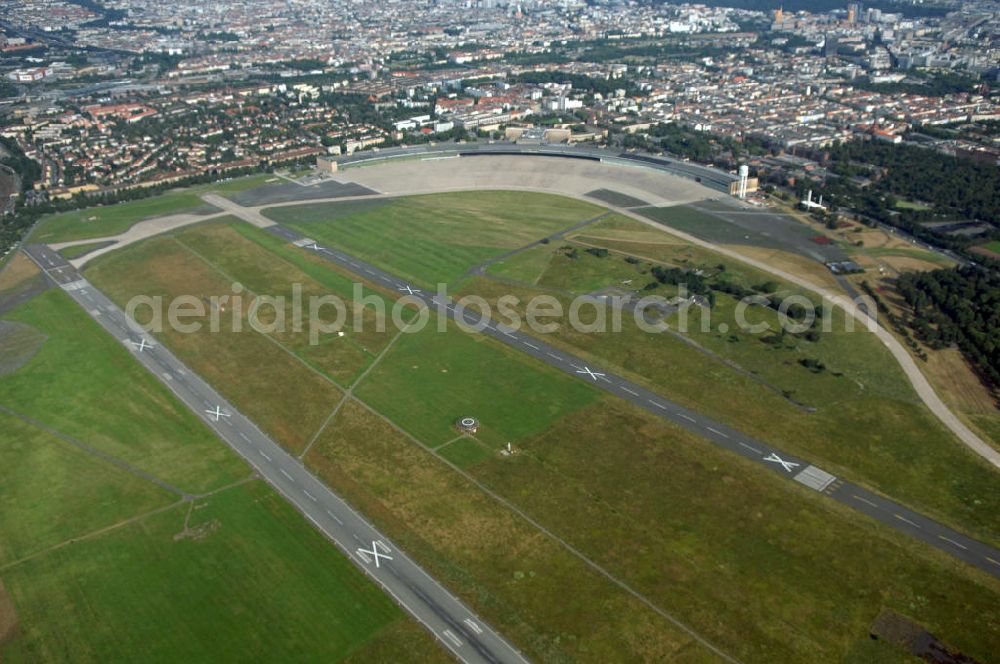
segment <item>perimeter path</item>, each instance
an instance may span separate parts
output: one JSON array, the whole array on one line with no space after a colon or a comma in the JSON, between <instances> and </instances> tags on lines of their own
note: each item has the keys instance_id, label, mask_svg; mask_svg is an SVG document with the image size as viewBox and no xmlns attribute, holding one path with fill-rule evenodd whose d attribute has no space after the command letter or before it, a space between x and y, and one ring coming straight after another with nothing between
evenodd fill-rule
<instances>
[{"instance_id":1,"label":"perimeter path","mask_svg":"<svg viewBox=\"0 0 1000 664\"><path fill-rule=\"evenodd\" d=\"M267 231L304 251L312 252L330 262L384 288L399 292L415 304L422 305L470 329L480 332L567 374L623 399L646 411L680 426L723 448L879 521L1000 578L1000 551L956 531L902 505L829 473L800 457L792 455L661 397L635 383L597 367L589 366L582 360L537 338L510 328L434 294L420 290L413 285L367 262L335 249L325 247L294 230L274 223Z\"/></svg>"},{"instance_id":2,"label":"perimeter path","mask_svg":"<svg viewBox=\"0 0 1000 664\"><path fill-rule=\"evenodd\" d=\"M108 298L94 287L58 253L43 245L28 245L22 249L44 272L48 278L69 294L90 316L134 354L136 360L164 384L189 408L204 419L210 428L336 545L358 566L429 630L461 661L471 664L525 664L526 660L516 649L430 576L369 522L324 485L209 385L189 369L172 353L149 337Z\"/></svg>"}]
</instances>

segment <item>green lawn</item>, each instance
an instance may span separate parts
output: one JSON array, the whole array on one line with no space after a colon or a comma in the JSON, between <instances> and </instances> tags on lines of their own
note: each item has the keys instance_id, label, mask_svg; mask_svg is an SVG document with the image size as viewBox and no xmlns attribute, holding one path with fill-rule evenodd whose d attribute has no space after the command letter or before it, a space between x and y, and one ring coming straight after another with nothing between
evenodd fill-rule
<instances>
[{"instance_id":1,"label":"green lawn","mask_svg":"<svg viewBox=\"0 0 1000 664\"><path fill-rule=\"evenodd\" d=\"M103 330L61 290L50 290L26 302L6 317L37 329L49 337L34 357L16 372L0 378L0 404L32 417L61 432L77 438L190 492L206 491L245 476L248 470L222 443L161 384L132 359L130 351Z\"/></svg>"},{"instance_id":2,"label":"green lawn","mask_svg":"<svg viewBox=\"0 0 1000 664\"><path fill-rule=\"evenodd\" d=\"M524 282L541 288L565 291L577 294L586 294L608 287L635 289L650 281L651 277L642 275L648 274L648 266L642 267L625 262L623 257L611 254L601 257L587 251L588 245L571 241L562 241L543 245L538 245L490 267L487 274Z\"/></svg>"},{"instance_id":3,"label":"green lawn","mask_svg":"<svg viewBox=\"0 0 1000 664\"><path fill-rule=\"evenodd\" d=\"M70 246L59 250L59 254L65 258L71 260L82 256L87 253L104 245L106 243L100 242L95 242Z\"/></svg>"},{"instance_id":4,"label":"green lawn","mask_svg":"<svg viewBox=\"0 0 1000 664\"><path fill-rule=\"evenodd\" d=\"M414 282L427 286L456 282L470 268L511 249L522 246L601 213L601 208L574 200L542 194L515 192L468 192L422 196L394 200L381 204L333 203L271 208L264 215L325 243L336 246ZM342 214L339 206L348 206Z\"/></svg>"},{"instance_id":5,"label":"green lawn","mask_svg":"<svg viewBox=\"0 0 1000 664\"><path fill-rule=\"evenodd\" d=\"M900 199L896 201L895 205L896 209L907 210L925 211L931 209L931 206L921 203L904 199Z\"/></svg>"},{"instance_id":6,"label":"green lawn","mask_svg":"<svg viewBox=\"0 0 1000 664\"><path fill-rule=\"evenodd\" d=\"M53 243L110 236L122 233L139 221L160 216L183 213L202 214L218 212L217 208L202 201L200 195L208 192L233 193L262 185L270 176L256 175L227 181L174 190L152 197L113 205L99 206L49 216L42 219L30 236L30 241L37 243Z\"/></svg>"},{"instance_id":7,"label":"green lawn","mask_svg":"<svg viewBox=\"0 0 1000 664\"><path fill-rule=\"evenodd\" d=\"M404 661L450 662L429 634L402 615L401 610L281 498L262 482L223 487L250 476L250 469L95 323L62 290L49 290L14 310L8 317L47 336L38 354L16 372L0 377L0 405L28 415L103 452L190 491L222 490L186 504L181 497L61 438L42 427L0 411L0 633L0 662L207 661Z\"/></svg>"},{"instance_id":8,"label":"green lawn","mask_svg":"<svg viewBox=\"0 0 1000 664\"><path fill-rule=\"evenodd\" d=\"M185 532L187 504L91 539L81 541L3 572L4 583L18 610L21 634L0 652L4 661L41 661L106 662L110 661L183 662L258 661L335 662L351 655L364 659L368 651L422 661L449 662L430 636L407 622L400 609L269 487L256 481L195 503ZM386 630L395 646L378 637Z\"/></svg>"},{"instance_id":9,"label":"green lawn","mask_svg":"<svg viewBox=\"0 0 1000 664\"><path fill-rule=\"evenodd\" d=\"M79 449L40 428L5 413L0 413L0 465L4 470L0 476L0 567L34 554L67 540L176 501L177 496Z\"/></svg>"},{"instance_id":10,"label":"green lawn","mask_svg":"<svg viewBox=\"0 0 1000 664\"><path fill-rule=\"evenodd\" d=\"M435 446L456 437L455 423L462 417L475 417L482 424L477 438L498 449L507 442L543 429L554 419L575 411L597 398L597 392L588 386L505 347L483 335L466 334L450 324L447 333L439 333L433 320L422 332L404 335L374 370L356 389L357 396L388 416L427 445Z\"/></svg>"},{"instance_id":11,"label":"green lawn","mask_svg":"<svg viewBox=\"0 0 1000 664\"><path fill-rule=\"evenodd\" d=\"M135 201L91 208L58 214L44 218L33 231L29 241L40 243L51 243L113 236L124 232L134 224L145 219L178 213L204 214L219 211L200 199L195 192L183 190Z\"/></svg>"}]
</instances>

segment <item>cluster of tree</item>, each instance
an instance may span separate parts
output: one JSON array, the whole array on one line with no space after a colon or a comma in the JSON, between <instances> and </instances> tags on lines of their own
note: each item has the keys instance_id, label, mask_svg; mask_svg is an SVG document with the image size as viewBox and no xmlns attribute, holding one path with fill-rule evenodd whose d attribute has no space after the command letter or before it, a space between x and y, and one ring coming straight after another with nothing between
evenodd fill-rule
<instances>
[{"instance_id":1,"label":"cluster of tree","mask_svg":"<svg viewBox=\"0 0 1000 664\"><path fill-rule=\"evenodd\" d=\"M2 158L0 162L19 175L22 186L22 191L27 191L33 188L34 184L40 180L42 174L40 165L32 159L26 156L15 141L0 136L0 144L9 155Z\"/></svg>"},{"instance_id":2,"label":"cluster of tree","mask_svg":"<svg viewBox=\"0 0 1000 664\"><path fill-rule=\"evenodd\" d=\"M570 83L574 90L583 91L592 94L600 94L605 97L613 95L617 89L624 89L628 95L635 94L639 92L635 83L629 79L600 79L581 74L574 74L555 71L551 72L544 71L542 72L527 72L509 77L509 81L534 84L540 84L551 83L555 84Z\"/></svg>"},{"instance_id":3,"label":"cluster of tree","mask_svg":"<svg viewBox=\"0 0 1000 664\"><path fill-rule=\"evenodd\" d=\"M627 149L635 148L654 153L662 151L674 156L686 158L703 163L713 163L728 167L733 167L742 162L745 155L761 155L769 153L769 148L761 141L753 137L745 137L742 142L730 138L697 131L680 123L657 123L643 134L625 134L622 138L623 147Z\"/></svg>"},{"instance_id":4,"label":"cluster of tree","mask_svg":"<svg viewBox=\"0 0 1000 664\"><path fill-rule=\"evenodd\" d=\"M579 46L572 54L572 59L584 62L602 63L607 62L618 62L630 60L638 60L654 62L661 62L665 60L691 60L709 57L720 57L732 52L732 49L701 44L696 46L679 40L664 39L650 42L632 43L625 41L601 41Z\"/></svg>"},{"instance_id":5,"label":"cluster of tree","mask_svg":"<svg viewBox=\"0 0 1000 664\"><path fill-rule=\"evenodd\" d=\"M7 98L16 96L18 92L17 88L14 83L5 77L0 77L0 98Z\"/></svg>"},{"instance_id":6,"label":"cluster of tree","mask_svg":"<svg viewBox=\"0 0 1000 664\"><path fill-rule=\"evenodd\" d=\"M830 161L837 163L854 163L869 164L881 169L884 174L876 183L877 188L896 196L925 201L933 205L936 212L979 220L1000 220L1000 169L993 165L958 158L911 145L896 145L875 141L849 141L830 148L828 155Z\"/></svg>"},{"instance_id":7,"label":"cluster of tree","mask_svg":"<svg viewBox=\"0 0 1000 664\"><path fill-rule=\"evenodd\" d=\"M927 75L917 82L902 81L893 83L874 83L864 80L857 80L850 82L853 87L869 90L885 94L907 94L933 96L942 96L950 94L969 93L976 91L983 83L982 79L953 72L937 72L931 75Z\"/></svg>"},{"instance_id":8,"label":"cluster of tree","mask_svg":"<svg viewBox=\"0 0 1000 664\"><path fill-rule=\"evenodd\" d=\"M910 324L918 338L935 349L956 345L982 376L995 387L1000 387L1000 273L968 266L924 272L907 273L899 277L895 284L911 309L912 315Z\"/></svg>"}]
</instances>

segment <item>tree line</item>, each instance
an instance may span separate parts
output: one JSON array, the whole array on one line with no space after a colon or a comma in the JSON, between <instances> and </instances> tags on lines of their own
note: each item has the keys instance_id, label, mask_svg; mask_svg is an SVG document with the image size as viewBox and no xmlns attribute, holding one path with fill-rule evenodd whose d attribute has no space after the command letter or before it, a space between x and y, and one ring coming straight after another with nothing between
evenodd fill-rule
<instances>
[{"instance_id":1,"label":"tree line","mask_svg":"<svg viewBox=\"0 0 1000 664\"><path fill-rule=\"evenodd\" d=\"M910 325L919 339L935 349L957 346L984 379L995 388L1000 386L1000 275L993 271L971 267L958 267L948 269L904 274L897 279L896 285L911 311Z\"/></svg>"}]
</instances>

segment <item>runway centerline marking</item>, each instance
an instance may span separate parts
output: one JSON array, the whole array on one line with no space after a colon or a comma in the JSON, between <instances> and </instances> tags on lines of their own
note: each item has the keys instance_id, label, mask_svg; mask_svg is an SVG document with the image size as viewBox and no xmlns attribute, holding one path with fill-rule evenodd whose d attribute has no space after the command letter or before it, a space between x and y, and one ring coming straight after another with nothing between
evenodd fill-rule
<instances>
[{"instance_id":1,"label":"runway centerline marking","mask_svg":"<svg viewBox=\"0 0 1000 664\"><path fill-rule=\"evenodd\" d=\"M895 518L917 528L922 528L919 524L905 517L898 514L894 514Z\"/></svg>"},{"instance_id":2,"label":"runway centerline marking","mask_svg":"<svg viewBox=\"0 0 1000 664\"><path fill-rule=\"evenodd\" d=\"M966 546L954 540L949 538L942 535L937 535L940 539L950 543L951 544L964 550L968 550Z\"/></svg>"},{"instance_id":3,"label":"runway centerline marking","mask_svg":"<svg viewBox=\"0 0 1000 664\"><path fill-rule=\"evenodd\" d=\"M283 469L279 469L279 472L283 475L289 480L293 482L295 482L294 478L288 473Z\"/></svg>"}]
</instances>

